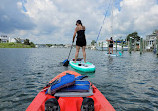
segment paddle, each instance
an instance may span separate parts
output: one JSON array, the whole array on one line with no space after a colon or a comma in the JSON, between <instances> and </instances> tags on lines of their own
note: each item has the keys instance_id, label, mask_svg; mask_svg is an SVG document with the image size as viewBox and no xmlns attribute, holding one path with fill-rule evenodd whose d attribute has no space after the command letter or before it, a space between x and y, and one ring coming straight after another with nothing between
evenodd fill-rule
<instances>
[{"instance_id":1,"label":"paddle","mask_svg":"<svg viewBox=\"0 0 158 111\"><path fill-rule=\"evenodd\" d=\"M119 55L122 56L122 54L123 53L119 52Z\"/></svg>"},{"instance_id":2,"label":"paddle","mask_svg":"<svg viewBox=\"0 0 158 111\"><path fill-rule=\"evenodd\" d=\"M68 60L71 52L73 44L73 41L71 47L68 57L68 59L64 60L63 62L63 66L68 66L69 62L69 60Z\"/></svg>"}]
</instances>

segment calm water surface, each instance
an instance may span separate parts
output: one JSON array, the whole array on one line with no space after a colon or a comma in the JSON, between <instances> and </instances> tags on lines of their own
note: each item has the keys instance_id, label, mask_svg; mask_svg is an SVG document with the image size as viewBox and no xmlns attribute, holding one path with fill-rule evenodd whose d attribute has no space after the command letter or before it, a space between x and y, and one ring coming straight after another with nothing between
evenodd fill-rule
<instances>
[{"instance_id":1,"label":"calm water surface","mask_svg":"<svg viewBox=\"0 0 158 111\"><path fill-rule=\"evenodd\" d=\"M123 57L109 57L105 55L105 52L92 50L87 50L87 60L95 64L96 66L96 73L81 73L84 75L88 75L91 81L103 94L109 101L117 111L158 111L158 58L152 53L147 52L140 56L139 51L131 54L124 52ZM43 87L54 77L60 73L66 70L73 70L70 66L67 68L62 66L60 62L67 58L70 49L58 48L42 48L40 49L0 49L0 107L0 111L24 111L29 105L34 98ZM75 48L72 52L70 58L74 58ZM80 58L82 55L80 52Z\"/></svg>"}]
</instances>

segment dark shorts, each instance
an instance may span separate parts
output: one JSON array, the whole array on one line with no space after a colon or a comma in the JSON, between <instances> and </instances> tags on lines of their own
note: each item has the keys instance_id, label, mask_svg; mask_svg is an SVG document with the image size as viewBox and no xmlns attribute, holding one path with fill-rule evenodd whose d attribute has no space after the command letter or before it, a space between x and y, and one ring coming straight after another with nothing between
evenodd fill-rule
<instances>
[{"instance_id":1,"label":"dark shorts","mask_svg":"<svg viewBox=\"0 0 158 111\"><path fill-rule=\"evenodd\" d=\"M113 44L109 44L109 47L112 48L113 46Z\"/></svg>"},{"instance_id":2,"label":"dark shorts","mask_svg":"<svg viewBox=\"0 0 158 111\"><path fill-rule=\"evenodd\" d=\"M86 39L83 39L77 38L76 45L81 47L86 46Z\"/></svg>"}]
</instances>

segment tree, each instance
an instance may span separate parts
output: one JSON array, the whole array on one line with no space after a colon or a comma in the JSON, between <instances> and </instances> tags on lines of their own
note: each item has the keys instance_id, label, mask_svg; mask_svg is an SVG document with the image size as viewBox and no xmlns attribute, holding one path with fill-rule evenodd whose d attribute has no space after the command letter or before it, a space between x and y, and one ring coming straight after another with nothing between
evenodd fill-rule
<instances>
[{"instance_id":1,"label":"tree","mask_svg":"<svg viewBox=\"0 0 158 111\"><path fill-rule=\"evenodd\" d=\"M29 39L25 39L24 42L25 45L30 45Z\"/></svg>"},{"instance_id":2,"label":"tree","mask_svg":"<svg viewBox=\"0 0 158 111\"><path fill-rule=\"evenodd\" d=\"M53 45L51 44L45 44L49 47L51 47Z\"/></svg>"},{"instance_id":3,"label":"tree","mask_svg":"<svg viewBox=\"0 0 158 111\"><path fill-rule=\"evenodd\" d=\"M92 40L91 45L95 45L96 41L95 43L95 40Z\"/></svg>"},{"instance_id":4,"label":"tree","mask_svg":"<svg viewBox=\"0 0 158 111\"><path fill-rule=\"evenodd\" d=\"M130 37L137 41L141 40L140 39L140 37L139 37L137 32L134 32L130 34L126 37L127 42L128 40L129 42Z\"/></svg>"},{"instance_id":5,"label":"tree","mask_svg":"<svg viewBox=\"0 0 158 111\"><path fill-rule=\"evenodd\" d=\"M35 44L32 42L30 42L30 46L33 48L35 48Z\"/></svg>"}]
</instances>

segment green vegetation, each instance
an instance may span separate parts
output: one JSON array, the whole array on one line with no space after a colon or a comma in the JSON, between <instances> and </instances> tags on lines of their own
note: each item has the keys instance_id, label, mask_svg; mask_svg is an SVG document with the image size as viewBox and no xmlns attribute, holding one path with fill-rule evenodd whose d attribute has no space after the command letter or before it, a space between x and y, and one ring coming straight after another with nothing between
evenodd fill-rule
<instances>
[{"instance_id":1,"label":"green vegetation","mask_svg":"<svg viewBox=\"0 0 158 111\"><path fill-rule=\"evenodd\" d=\"M33 48L35 48L35 44L32 42L30 42L30 46Z\"/></svg>"},{"instance_id":2,"label":"green vegetation","mask_svg":"<svg viewBox=\"0 0 158 111\"><path fill-rule=\"evenodd\" d=\"M30 45L29 39L25 39L24 42L25 45Z\"/></svg>"},{"instance_id":3,"label":"green vegetation","mask_svg":"<svg viewBox=\"0 0 158 111\"><path fill-rule=\"evenodd\" d=\"M27 45L20 43L0 43L0 48L32 48L32 46L31 45Z\"/></svg>"},{"instance_id":4,"label":"green vegetation","mask_svg":"<svg viewBox=\"0 0 158 111\"><path fill-rule=\"evenodd\" d=\"M95 40L92 40L91 45L95 45L96 41L95 43Z\"/></svg>"},{"instance_id":5,"label":"green vegetation","mask_svg":"<svg viewBox=\"0 0 158 111\"><path fill-rule=\"evenodd\" d=\"M127 39L128 42L131 36L132 40L133 38L132 42L134 42L134 40L139 41L140 39L140 37L139 37L137 32L132 32L134 33L129 34L126 39Z\"/></svg>"},{"instance_id":6,"label":"green vegetation","mask_svg":"<svg viewBox=\"0 0 158 111\"><path fill-rule=\"evenodd\" d=\"M34 43L29 41L29 39L25 39L23 44L20 38L14 38L16 39L16 43L0 43L0 48L35 48L35 44Z\"/></svg>"},{"instance_id":7,"label":"green vegetation","mask_svg":"<svg viewBox=\"0 0 158 111\"><path fill-rule=\"evenodd\" d=\"M51 44L46 44L46 46L51 47L53 45Z\"/></svg>"},{"instance_id":8,"label":"green vegetation","mask_svg":"<svg viewBox=\"0 0 158 111\"><path fill-rule=\"evenodd\" d=\"M29 39L25 39L24 42L25 45L29 45L33 48L35 48L35 44L34 43L29 41Z\"/></svg>"}]
</instances>

